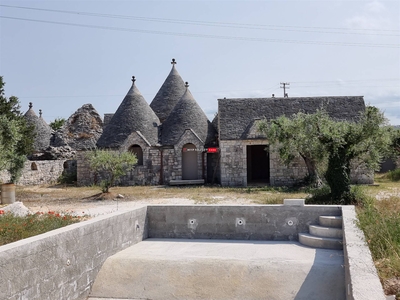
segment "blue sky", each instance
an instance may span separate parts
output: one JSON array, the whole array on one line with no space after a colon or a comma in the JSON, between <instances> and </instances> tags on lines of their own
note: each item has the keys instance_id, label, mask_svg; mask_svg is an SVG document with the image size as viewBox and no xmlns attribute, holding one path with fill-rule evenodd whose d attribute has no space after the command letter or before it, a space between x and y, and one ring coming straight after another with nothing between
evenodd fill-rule
<instances>
[{"instance_id":1,"label":"blue sky","mask_svg":"<svg viewBox=\"0 0 400 300\"><path fill-rule=\"evenodd\" d=\"M184 80L189 82L192 94L211 120L217 110L217 98L282 96L281 82L290 82L289 96L324 96L363 95L366 103L380 108L393 125L400 124L400 1L284 1L113 1L14 1L1 0L0 5L0 75L4 76L6 96L14 95L20 98L23 111L27 111L29 102L33 102L35 112L42 108L44 118L48 123L56 118L67 118L84 104L91 103L100 114L115 112L131 85L131 75L137 78L136 84L146 100L150 103L170 71L172 58L176 58L178 71Z\"/></svg>"}]
</instances>

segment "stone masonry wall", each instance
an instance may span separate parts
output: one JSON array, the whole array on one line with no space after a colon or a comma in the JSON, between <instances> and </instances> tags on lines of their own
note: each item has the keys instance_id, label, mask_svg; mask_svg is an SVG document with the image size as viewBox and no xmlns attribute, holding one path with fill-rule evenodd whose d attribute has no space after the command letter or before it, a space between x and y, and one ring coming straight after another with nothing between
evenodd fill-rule
<instances>
[{"instance_id":1,"label":"stone masonry wall","mask_svg":"<svg viewBox=\"0 0 400 300\"><path fill-rule=\"evenodd\" d=\"M123 176L114 184L123 186L146 185L155 185L159 184L160 157L160 153L158 149L149 147L143 149L143 165L136 166L131 170L128 171L126 176ZM78 151L77 156L78 167L77 170L77 180L78 186L86 186L100 183L102 179L91 169L86 155L87 151Z\"/></svg>"},{"instance_id":2,"label":"stone masonry wall","mask_svg":"<svg viewBox=\"0 0 400 300\"><path fill-rule=\"evenodd\" d=\"M23 185L32 185L51 184L56 183L62 174L66 172L75 174L77 165L75 160L47 160L43 161L26 161L24 165L24 169L22 171L22 175L16 184ZM0 174L0 182L7 182L10 180L10 176L8 172L2 171Z\"/></svg>"},{"instance_id":3,"label":"stone masonry wall","mask_svg":"<svg viewBox=\"0 0 400 300\"><path fill-rule=\"evenodd\" d=\"M247 186L246 157L246 142L239 140L230 140L228 141L220 141L220 163L221 185L224 186Z\"/></svg>"},{"instance_id":4,"label":"stone masonry wall","mask_svg":"<svg viewBox=\"0 0 400 300\"><path fill-rule=\"evenodd\" d=\"M246 145L264 145L268 143L266 139L255 139L253 140L220 140L220 147L221 157L220 162L221 186L247 186L247 160ZM275 147L270 147L270 186L292 186L299 182L308 174L306 166L302 158L298 155L287 167L280 159ZM373 172L367 170L363 164L352 163L351 180L353 184L369 184L373 183Z\"/></svg>"},{"instance_id":5,"label":"stone masonry wall","mask_svg":"<svg viewBox=\"0 0 400 300\"><path fill-rule=\"evenodd\" d=\"M265 139L255 139L253 140L236 140L220 141L220 147L221 157L220 161L221 185L226 186L247 186L247 159L246 146L251 145L264 145L268 143ZM303 178L307 174L307 170L304 164L300 158L296 159L289 166L285 166L279 159L279 154L272 148L270 152L270 185L275 186L291 186Z\"/></svg>"},{"instance_id":6,"label":"stone masonry wall","mask_svg":"<svg viewBox=\"0 0 400 300\"><path fill-rule=\"evenodd\" d=\"M368 170L364 163L360 163L355 161L353 161L351 165L350 178L352 183L355 184L373 184L374 182L374 172L370 170Z\"/></svg>"},{"instance_id":7,"label":"stone masonry wall","mask_svg":"<svg viewBox=\"0 0 400 300\"><path fill-rule=\"evenodd\" d=\"M274 147L271 147L270 156L270 184L273 186L292 186L304 179L304 177L308 174L306 166L302 158L298 156L287 166L279 159L279 154Z\"/></svg>"}]
</instances>

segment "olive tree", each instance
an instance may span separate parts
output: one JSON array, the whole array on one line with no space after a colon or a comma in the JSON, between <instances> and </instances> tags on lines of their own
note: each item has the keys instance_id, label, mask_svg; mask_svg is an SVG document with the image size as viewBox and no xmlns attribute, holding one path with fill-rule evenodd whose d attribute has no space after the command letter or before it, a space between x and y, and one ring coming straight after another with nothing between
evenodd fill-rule
<instances>
[{"instance_id":1,"label":"olive tree","mask_svg":"<svg viewBox=\"0 0 400 300\"><path fill-rule=\"evenodd\" d=\"M318 111L314 114L307 114L300 112L294 115L290 118L282 116L269 122L264 120L259 123L258 129L266 135L270 143L276 146L281 159L286 165L293 161L297 154L301 156L305 163L311 183L316 185L320 180L320 176L318 172L318 167L327 157L324 146L319 140L314 138L323 127L321 124L329 121L329 116L323 111Z\"/></svg>"},{"instance_id":2,"label":"olive tree","mask_svg":"<svg viewBox=\"0 0 400 300\"><path fill-rule=\"evenodd\" d=\"M294 158L294 154L298 153L305 161L310 176L317 174L317 166L325 163L326 169L324 176L326 181L330 188L332 201L349 205L350 199L350 166L352 161L356 160L363 163L371 170L376 170L383 157L389 150L393 137L386 119L381 111L375 107L368 106L355 122L331 119L325 111L320 110L313 114L305 114L300 112L289 118L283 116L270 122L262 121L259 126L260 131L266 134L271 144L277 145L280 156L287 164Z\"/></svg>"},{"instance_id":3,"label":"olive tree","mask_svg":"<svg viewBox=\"0 0 400 300\"><path fill-rule=\"evenodd\" d=\"M91 169L99 175L101 179L101 187L103 193L108 193L110 188L114 185L115 181L119 179L121 176L125 175L128 170L132 169L137 162L137 158L134 153L128 152L123 152L107 150L101 150L98 149L88 152L87 156Z\"/></svg>"}]
</instances>

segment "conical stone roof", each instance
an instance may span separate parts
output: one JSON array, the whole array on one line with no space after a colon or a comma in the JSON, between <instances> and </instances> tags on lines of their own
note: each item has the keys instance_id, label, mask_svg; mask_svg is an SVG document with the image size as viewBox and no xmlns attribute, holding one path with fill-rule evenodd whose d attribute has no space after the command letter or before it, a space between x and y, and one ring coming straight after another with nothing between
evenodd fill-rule
<instances>
[{"instance_id":1,"label":"conical stone roof","mask_svg":"<svg viewBox=\"0 0 400 300\"><path fill-rule=\"evenodd\" d=\"M186 82L186 90L182 97L176 105L162 126L161 137L161 141L163 145L175 145L183 133L188 129L193 130L202 141L206 144L215 136L215 130L205 114L192 95L188 88L188 84Z\"/></svg>"},{"instance_id":2,"label":"conical stone roof","mask_svg":"<svg viewBox=\"0 0 400 300\"><path fill-rule=\"evenodd\" d=\"M133 75L132 80L132 86L107 126L105 128L96 145L101 148L118 148L132 132L140 131L143 136L154 146L158 141L158 127L160 123L158 118L151 108L149 106L135 84L135 78Z\"/></svg>"},{"instance_id":3,"label":"conical stone roof","mask_svg":"<svg viewBox=\"0 0 400 300\"><path fill-rule=\"evenodd\" d=\"M175 59L172 59L172 68L169 74L161 87L151 103L150 106L159 118L161 123L165 121L186 90L184 82L175 67Z\"/></svg>"},{"instance_id":4,"label":"conical stone roof","mask_svg":"<svg viewBox=\"0 0 400 300\"><path fill-rule=\"evenodd\" d=\"M45 121L42 117L41 114L41 109L40 112L40 116L38 117L32 108L34 107L30 101L29 105L29 109L25 114L24 116L28 124L33 125L35 129L34 131L36 135L35 138L33 147L35 151L39 151L44 149L48 147L50 145L50 141L52 133L52 129L51 128Z\"/></svg>"}]
</instances>

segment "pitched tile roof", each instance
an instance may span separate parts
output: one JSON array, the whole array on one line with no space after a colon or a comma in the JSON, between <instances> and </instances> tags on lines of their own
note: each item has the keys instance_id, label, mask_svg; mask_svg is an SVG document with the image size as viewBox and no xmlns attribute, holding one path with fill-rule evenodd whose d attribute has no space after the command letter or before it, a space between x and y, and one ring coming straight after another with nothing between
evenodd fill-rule
<instances>
[{"instance_id":1,"label":"pitched tile roof","mask_svg":"<svg viewBox=\"0 0 400 300\"><path fill-rule=\"evenodd\" d=\"M253 123L255 119L265 118L268 120L276 118L283 115L290 116L300 111L307 113L313 113L318 109L325 109L332 118L344 120L353 120L361 115L359 114L365 110L365 104L362 96L339 96L335 97L303 97L281 98L248 98L226 99L218 99L219 132L221 140L246 139L249 127Z\"/></svg>"}]
</instances>

